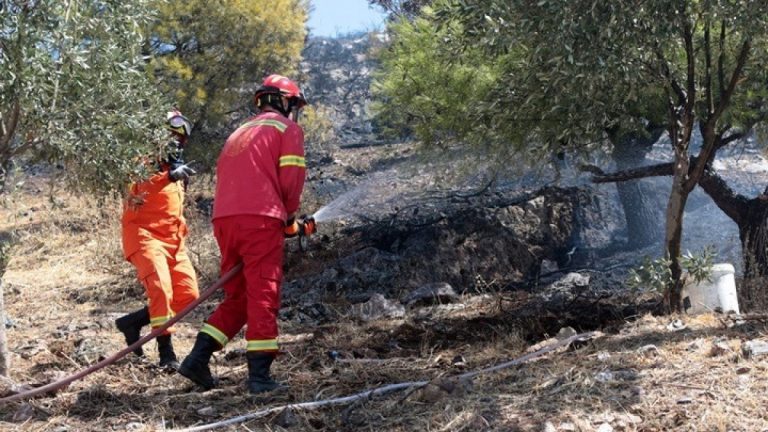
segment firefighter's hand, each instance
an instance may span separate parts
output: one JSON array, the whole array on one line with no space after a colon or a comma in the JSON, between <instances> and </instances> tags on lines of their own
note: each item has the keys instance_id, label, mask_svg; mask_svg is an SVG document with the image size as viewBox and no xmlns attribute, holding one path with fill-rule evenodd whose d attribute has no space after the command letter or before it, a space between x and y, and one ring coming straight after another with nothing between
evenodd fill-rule
<instances>
[{"instance_id":1,"label":"firefighter's hand","mask_svg":"<svg viewBox=\"0 0 768 432\"><path fill-rule=\"evenodd\" d=\"M291 238L296 237L299 233L300 227L298 221L292 216L286 223L284 230L284 234L286 238Z\"/></svg>"},{"instance_id":2,"label":"firefighter's hand","mask_svg":"<svg viewBox=\"0 0 768 432\"><path fill-rule=\"evenodd\" d=\"M313 234L317 232L317 223L313 217L302 216L300 224L300 228L303 230L303 234L308 237Z\"/></svg>"},{"instance_id":3,"label":"firefighter's hand","mask_svg":"<svg viewBox=\"0 0 768 432\"><path fill-rule=\"evenodd\" d=\"M188 164L182 164L174 168L169 171L169 177L172 182L175 182L179 180L188 180L190 176L195 175L196 171L189 167Z\"/></svg>"}]
</instances>

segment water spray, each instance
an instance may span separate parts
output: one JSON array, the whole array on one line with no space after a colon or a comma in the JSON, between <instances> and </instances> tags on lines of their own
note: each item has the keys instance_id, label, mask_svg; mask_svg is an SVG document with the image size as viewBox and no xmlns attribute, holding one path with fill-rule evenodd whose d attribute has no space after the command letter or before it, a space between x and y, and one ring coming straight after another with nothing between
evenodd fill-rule
<instances>
[{"instance_id":1,"label":"water spray","mask_svg":"<svg viewBox=\"0 0 768 432\"><path fill-rule=\"evenodd\" d=\"M367 184L361 184L351 190L344 193L319 209L313 214L310 216L317 222L323 222L339 218L347 213L346 209L354 202L359 200L364 195L367 190Z\"/></svg>"}]
</instances>

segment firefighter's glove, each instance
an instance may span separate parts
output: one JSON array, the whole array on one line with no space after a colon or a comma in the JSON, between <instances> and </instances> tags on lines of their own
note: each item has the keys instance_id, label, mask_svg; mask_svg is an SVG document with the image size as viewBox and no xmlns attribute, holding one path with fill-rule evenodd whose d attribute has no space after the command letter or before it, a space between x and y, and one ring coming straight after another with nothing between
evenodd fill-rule
<instances>
[{"instance_id":1,"label":"firefighter's glove","mask_svg":"<svg viewBox=\"0 0 768 432\"><path fill-rule=\"evenodd\" d=\"M286 223L284 230L284 234L286 238L292 238L298 235L301 228L298 221L294 218L289 219Z\"/></svg>"},{"instance_id":2,"label":"firefighter's glove","mask_svg":"<svg viewBox=\"0 0 768 432\"><path fill-rule=\"evenodd\" d=\"M302 216L299 224L303 235L308 237L313 234L317 232L317 224L314 218L310 216Z\"/></svg>"},{"instance_id":3,"label":"firefighter's glove","mask_svg":"<svg viewBox=\"0 0 768 432\"><path fill-rule=\"evenodd\" d=\"M181 164L174 168L169 171L169 177L172 182L175 182L179 180L188 180L190 176L195 175L196 171L191 168L186 164Z\"/></svg>"}]
</instances>

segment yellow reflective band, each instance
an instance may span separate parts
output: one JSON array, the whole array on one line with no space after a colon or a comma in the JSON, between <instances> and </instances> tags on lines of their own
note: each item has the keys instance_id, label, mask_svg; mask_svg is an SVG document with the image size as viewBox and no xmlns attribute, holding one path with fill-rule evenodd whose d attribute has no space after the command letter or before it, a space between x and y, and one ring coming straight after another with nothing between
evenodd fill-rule
<instances>
[{"instance_id":1,"label":"yellow reflective band","mask_svg":"<svg viewBox=\"0 0 768 432\"><path fill-rule=\"evenodd\" d=\"M281 122L276 120L266 119L258 119L260 120L255 120L244 123L240 128L248 128L260 126L271 126L277 128L281 133L286 131L287 125Z\"/></svg>"},{"instance_id":2,"label":"yellow reflective band","mask_svg":"<svg viewBox=\"0 0 768 432\"><path fill-rule=\"evenodd\" d=\"M279 158L279 167L295 166L304 168L306 166L304 157L293 155L286 155L288 156L283 156Z\"/></svg>"},{"instance_id":3,"label":"yellow reflective band","mask_svg":"<svg viewBox=\"0 0 768 432\"><path fill-rule=\"evenodd\" d=\"M161 326L171 319L172 315L165 315L167 316L163 316L152 318L150 319L150 323L151 327L157 327Z\"/></svg>"},{"instance_id":4,"label":"yellow reflective band","mask_svg":"<svg viewBox=\"0 0 768 432\"><path fill-rule=\"evenodd\" d=\"M272 339L270 340L252 340L247 342L247 351L274 351L278 350L277 339Z\"/></svg>"},{"instance_id":5,"label":"yellow reflective band","mask_svg":"<svg viewBox=\"0 0 768 432\"><path fill-rule=\"evenodd\" d=\"M201 333L205 333L212 337L223 346L227 344L228 340L229 340L225 334L218 329L211 325L207 323L205 323L200 331Z\"/></svg>"}]
</instances>

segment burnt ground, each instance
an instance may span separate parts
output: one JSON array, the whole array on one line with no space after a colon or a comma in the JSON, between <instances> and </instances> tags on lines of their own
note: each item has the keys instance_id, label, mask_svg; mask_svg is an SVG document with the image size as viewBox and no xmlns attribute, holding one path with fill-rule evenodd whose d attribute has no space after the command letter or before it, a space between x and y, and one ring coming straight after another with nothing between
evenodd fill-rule
<instances>
[{"instance_id":1,"label":"burnt ground","mask_svg":"<svg viewBox=\"0 0 768 432\"><path fill-rule=\"evenodd\" d=\"M632 292L624 287L624 276L644 252L623 252L612 246L621 236L620 215L609 192L542 182L488 185L481 175L460 176L452 163L424 159L406 145L344 148L310 167L305 209L318 215L320 231L306 252L288 244L281 325L283 354L275 365L274 376L290 385L289 392L261 397L248 396L243 387L246 371L242 339L237 339L215 356L211 367L223 380L216 390L203 392L181 377L157 369L154 341L146 345L147 359L128 357L52 395L0 406L0 429L37 431L169 430L208 425L271 408L277 412L219 427L223 430L352 431L364 430L521 431L568 431L767 430L765 358L744 355L744 343L765 337L766 325L758 320L737 324L722 315L654 316L660 299L655 292ZM112 323L116 317L141 305L143 293L129 264L120 258L118 202L96 203L60 191L47 197L44 179L32 177L4 200L0 230L20 232L20 240L4 278L11 363L10 384L41 385L73 373L124 347ZM197 178L190 192L190 247L203 288L217 278L217 251L207 216L212 188L211 179ZM554 335L599 330L600 336L528 362L459 381L456 377L504 363L556 342ZM309 410L282 410L285 405L343 397L390 384L425 383L388 395ZM181 357L190 349L198 328L219 297L215 296L179 324L174 342Z\"/></svg>"}]
</instances>

